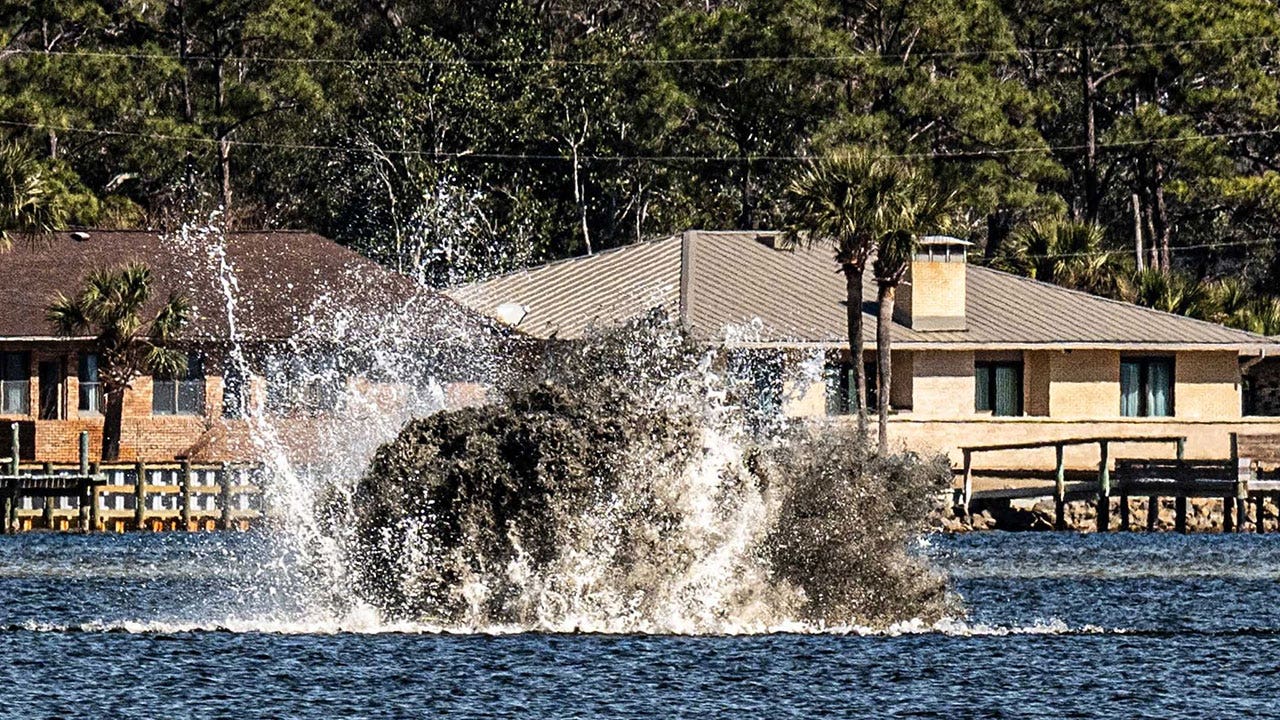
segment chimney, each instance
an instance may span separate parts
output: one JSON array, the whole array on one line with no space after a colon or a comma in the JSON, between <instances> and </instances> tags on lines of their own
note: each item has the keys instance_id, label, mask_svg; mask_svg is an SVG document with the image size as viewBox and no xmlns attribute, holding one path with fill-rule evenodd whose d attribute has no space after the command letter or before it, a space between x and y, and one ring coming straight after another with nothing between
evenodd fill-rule
<instances>
[{"instance_id":1,"label":"chimney","mask_svg":"<svg viewBox=\"0 0 1280 720\"><path fill-rule=\"evenodd\" d=\"M972 243L949 236L927 236L920 239L905 280L905 285L900 289L895 308L894 321L918 331L953 331L966 329L966 252Z\"/></svg>"}]
</instances>

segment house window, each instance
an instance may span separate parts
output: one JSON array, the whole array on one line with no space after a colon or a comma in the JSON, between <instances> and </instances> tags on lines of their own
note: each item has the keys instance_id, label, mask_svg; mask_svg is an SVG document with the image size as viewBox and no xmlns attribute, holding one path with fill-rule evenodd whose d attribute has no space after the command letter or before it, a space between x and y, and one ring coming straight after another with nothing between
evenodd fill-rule
<instances>
[{"instance_id":1,"label":"house window","mask_svg":"<svg viewBox=\"0 0 1280 720\"><path fill-rule=\"evenodd\" d=\"M827 415L846 415L855 412L852 395L856 386L854 367L848 363L833 363L828 365L825 372L826 381ZM877 379L875 362L864 363L864 371L867 385L864 394L865 406L869 411L877 407Z\"/></svg>"},{"instance_id":2,"label":"house window","mask_svg":"<svg viewBox=\"0 0 1280 720\"><path fill-rule=\"evenodd\" d=\"M202 415L204 410L205 379L202 359L196 356L188 355L186 374L176 378L156 377L153 381L153 415Z\"/></svg>"},{"instance_id":3,"label":"house window","mask_svg":"<svg viewBox=\"0 0 1280 720\"><path fill-rule=\"evenodd\" d=\"M333 410L338 406L344 379L337 357L331 356L316 356L305 359L297 356L271 358L267 364L267 409L276 414L312 414Z\"/></svg>"},{"instance_id":4,"label":"house window","mask_svg":"<svg viewBox=\"0 0 1280 720\"><path fill-rule=\"evenodd\" d=\"M102 410L102 388L100 380L99 363L99 356L95 353L80 353L78 364L78 377L79 397L78 408L81 414L100 414Z\"/></svg>"},{"instance_id":5,"label":"house window","mask_svg":"<svg viewBox=\"0 0 1280 720\"><path fill-rule=\"evenodd\" d=\"M0 414L17 415L28 415L30 411L30 354L25 352L0 352Z\"/></svg>"},{"instance_id":6,"label":"house window","mask_svg":"<svg viewBox=\"0 0 1280 720\"><path fill-rule=\"evenodd\" d=\"M1151 357L1147 358L1124 358L1121 362L1121 415L1125 417L1171 417L1174 412L1173 359L1168 357Z\"/></svg>"},{"instance_id":7,"label":"house window","mask_svg":"<svg viewBox=\"0 0 1280 720\"><path fill-rule=\"evenodd\" d=\"M995 416L1021 416L1023 412L1023 367L1021 362L976 362L975 367L975 411L980 412L989 412Z\"/></svg>"},{"instance_id":8,"label":"house window","mask_svg":"<svg viewBox=\"0 0 1280 720\"><path fill-rule=\"evenodd\" d=\"M248 386L245 369L240 361L233 358L228 358L224 367L223 380L222 413L225 418L238 419L246 417L248 413Z\"/></svg>"},{"instance_id":9,"label":"house window","mask_svg":"<svg viewBox=\"0 0 1280 720\"><path fill-rule=\"evenodd\" d=\"M752 426L761 426L780 414L782 403L783 355L777 352L754 350L735 350L727 352L726 368L730 381L734 399L743 409Z\"/></svg>"}]
</instances>

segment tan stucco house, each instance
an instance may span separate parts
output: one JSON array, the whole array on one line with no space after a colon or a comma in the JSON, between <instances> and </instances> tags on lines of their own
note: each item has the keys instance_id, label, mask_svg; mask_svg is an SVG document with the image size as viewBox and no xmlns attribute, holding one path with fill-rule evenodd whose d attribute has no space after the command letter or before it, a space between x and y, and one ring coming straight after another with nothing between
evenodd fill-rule
<instances>
[{"instance_id":1,"label":"tan stucco house","mask_svg":"<svg viewBox=\"0 0 1280 720\"><path fill-rule=\"evenodd\" d=\"M966 243L949 237L924 241L899 292L893 327L892 441L912 448L943 450L957 457L960 446L1105 435L1116 437L1187 436L1187 457L1227 457L1230 432L1280 432L1280 418L1244 416L1241 378L1261 359L1280 355L1280 344L1274 339L1082 293L967 263ZM542 339L574 340L593 326L616 324L658 308L679 321L696 340L730 351L765 354L777 358L776 367L823 366L824 373L779 373L775 391L787 415L840 422L846 412L849 368L843 281L827 248L790 248L778 233L689 231L661 239L542 266L451 290L450 295L465 305ZM873 362L876 288L869 274L862 292L868 365ZM1050 460L1023 452L1016 458L984 455L984 463L1044 465ZM1067 461L1082 467L1098 460L1083 449Z\"/></svg>"}]
</instances>

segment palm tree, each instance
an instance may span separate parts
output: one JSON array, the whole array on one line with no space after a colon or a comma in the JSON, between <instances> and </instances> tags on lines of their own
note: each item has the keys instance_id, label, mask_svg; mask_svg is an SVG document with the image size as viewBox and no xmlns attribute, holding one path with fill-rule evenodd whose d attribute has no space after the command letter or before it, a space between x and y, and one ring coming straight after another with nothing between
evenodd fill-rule
<instances>
[{"instance_id":1,"label":"palm tree","mask_svg":"<svg viewBox=\"0 0 1280 720\"><path fill-rule=\"evenodd\" d=\"M1213 317L1218 311L1217 299L1207 284L1183 273L1169 272L1149 268L1133 274L1130 279L1121 279L1119 289L1120 298L1132 303L1175 314L1204 319Z\"/></svg>"},{"instance_id":2,"label":"palm tree","mask_svg":"<svg viewBox=\"0 0 1280 720\"><path fill-rule=\"evenodd\" d=\"M190 314L190 306L185 298L172 294L147 322L143 314L151 298L153 277L149 267L140 263L133 263L118 268L93 271L85 278L84 287L73 299L59 293L47 309L47 318L61 336L94 335L99 361L100 380L105 398L102 443L102 459L109 462L119 459L124 394L134 379L144 373L178 375L186 371L186 354L169 346L175 335L185 324Z\"/></svg>"},{"instance_id":3,"label":"palm tree","mask_svg":"<svg viewBox=\"0 0 1280 720\"><path fill-rule=\"evenodd\" d=\"M1031 278L1109 297L1115 297L1119 291L1118 279L1132 272L1132 260L1126 252L1106 250L1105 233L1099 225L1061 218L1051 218L1032 222L1016 231L1002 247L993 264L1000 269Z\"/></svg>"},{"instance_id":4,"label":"palm tree","mask_svg":"<svg viewBox=\"0 0 1280 720\"><path fill-rule=\"evenodd\" d=\"M946 191L918 168L898 164L893 170L892 190L885 198L887 227L877 240L873 272L877 285L877 355L878 451L882 456L888 452L888 419L892 378L891 332L896 301L896 289L904 278L921 235L946 231L956 210L955 193Z\"/></svg>"},{"instance_id":5,"label":"palm tree","mask_svg":"<svg viewBox=\"0 0 1280 720\"><path fill-rule=\"evenodd\" d=\"M0 251L8 250L12 245L12 234L32 238L47 234L65 225L68 216L64 204L60 201L51 182L38 162L13 143L0 143Z\"/></svg>"},{"instance_id":6,"label":"palm tree","mask_svg":"<svg viewBox=\"0 0 1280 720\"><path fill-rule=\"evenodd\" d=\"M852 401L857 418L859 432L865 435L867 427L867 414L865 406L866 375L862 360L864 351L862 304L862 285L867 263L879 235L883 233L885 212L883 200L893 175L887 161L861 148L812 161L791 182L785 192L788 217L786 239L789 243L807 246L826 244L833 248L835 260L845 278L848 345L855 378Z\"/></svg>"}]
</instances>

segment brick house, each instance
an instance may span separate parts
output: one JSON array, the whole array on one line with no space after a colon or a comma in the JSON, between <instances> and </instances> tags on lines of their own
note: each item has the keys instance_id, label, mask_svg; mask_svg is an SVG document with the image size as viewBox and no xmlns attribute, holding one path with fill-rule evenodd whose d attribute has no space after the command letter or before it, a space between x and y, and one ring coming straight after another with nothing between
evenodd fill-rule
<instances>
[{"instance_id":1,"label":"brick house","mask_svg":"<svg viewBox=\"0 0 1280 720\"><path fill-rule=\"evenodd\" d=\"M424 358L469 352L502 336L491 322L334 242L311 233L281 231L173 236L152 232L85 231L57 233L45 240L0 254L0 429L0 455L9 454L9 423L19 422L23 461L74 462L79 432L89 430L91 458L100 456L102 399L92 338L59 337L44 315L56 294L75 295L88 272L136 261L145 263L154 272L153 305L176 292L192 303L192 317L176 344L188 354L188 372L178 378L139 377L125 395L120 460L158 462L187 458L200 461L247 460L252 452L246 415L260 410L291 419L281 425L300 437L328 419L345 390L376 394L376 385L395 386L401 379L369 376L372 347L360 347L392 317L399 351L420 352ZM462 371L441 379L446 403L462 403L485 391Z\"/></svg>"}]
</instances>

